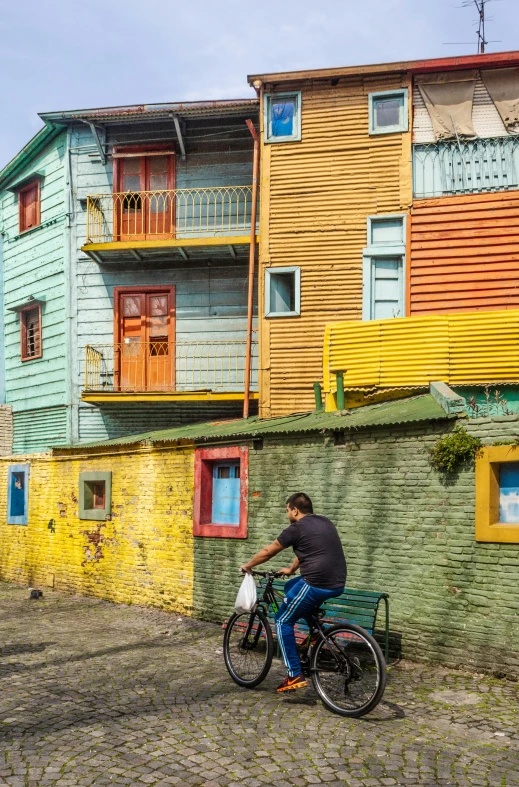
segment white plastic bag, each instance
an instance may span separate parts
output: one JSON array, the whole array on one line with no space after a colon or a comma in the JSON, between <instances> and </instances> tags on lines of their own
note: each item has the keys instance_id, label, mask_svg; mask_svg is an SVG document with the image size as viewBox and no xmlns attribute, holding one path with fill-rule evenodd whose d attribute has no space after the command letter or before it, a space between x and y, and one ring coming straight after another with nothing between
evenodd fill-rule
<instances>
[{"instance_id":1,"label":"white plastic bag","mask_svg":"<svg viewBox=\"0 0 519 787\"><path fill-rule=\"evenodd\" d=\"M256 585L253 576L249 574L245 574L245 576L240 587L235 604L235 610L237 614L244 614L252 611L257 599Z\"/></svg>"}]
</instances>

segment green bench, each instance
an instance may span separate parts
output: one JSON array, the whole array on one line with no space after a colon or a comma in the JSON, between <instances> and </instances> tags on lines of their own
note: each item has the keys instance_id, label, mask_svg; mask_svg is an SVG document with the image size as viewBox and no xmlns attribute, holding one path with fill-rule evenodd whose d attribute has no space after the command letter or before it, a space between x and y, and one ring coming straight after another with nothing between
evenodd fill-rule
<instances>
[{"instance_id":1,"label":"green bench","mask_svg":"<svg viewBox=\"0 0 519 787\"><path fill-rule=\"evenodd\" d=\"M389 597L388 593L383 593L346 588L341 596L326 601L321 607L325 612L324 621L329 624L334 624L347 622L359 625L371 634L374 634L380 602L384 601L385 611L385 657L387 662L389 655ZM296 640L298 644L302 644L308 636L308 628L306 623L299 622L295 627ZM274 580L273 587L275 591L283 596L285 583L281 580ZM273 610L269 608L268 616L275 637L276 635ZM260 582L260 587L265 583Z\"/></svg>"}]
</instances>

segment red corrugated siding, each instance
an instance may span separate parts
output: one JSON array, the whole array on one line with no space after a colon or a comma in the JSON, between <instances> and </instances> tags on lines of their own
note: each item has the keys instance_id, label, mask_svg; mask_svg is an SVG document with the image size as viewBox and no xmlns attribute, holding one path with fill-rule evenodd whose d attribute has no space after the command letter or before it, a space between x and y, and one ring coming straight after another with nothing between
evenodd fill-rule
<instances>
[{"instance_id":1,"label":"red corrugated siding","mask_svg":"<svg viewBox=\"0 0 519 787\"><path fill-rule=\"evenodd\" d=\"M514 308L519 308L519 191L456 196L416 201L412 209L410 240L410 315L431 313Z\"/></svg>"}]
</instances>

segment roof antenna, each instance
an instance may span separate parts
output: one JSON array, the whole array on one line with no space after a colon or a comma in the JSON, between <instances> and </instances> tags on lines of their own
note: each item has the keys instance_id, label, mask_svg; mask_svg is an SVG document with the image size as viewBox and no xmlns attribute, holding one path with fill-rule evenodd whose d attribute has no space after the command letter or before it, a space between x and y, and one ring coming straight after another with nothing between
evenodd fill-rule
<instances>
[{"instance_id":1,"label":"roof antenna","mask_svg":"<svg viewBox=\"0 0 519 787\"><path fill-rule=\"evenodd\" d=\"M478 18L474 25L477 29L476 33L477 37L477 54L485 54L486 46L490 43L498 43L498 41L490 41L486 39L485 30L485 22L492 21L491 17L486 16L486 7L488 3L493 2L493 0L464 0L462 3L461 8L466 8L475 6L478 14ZM445 45L468 45L468 42L450 42Z\"/></svg>"}]
</instances>

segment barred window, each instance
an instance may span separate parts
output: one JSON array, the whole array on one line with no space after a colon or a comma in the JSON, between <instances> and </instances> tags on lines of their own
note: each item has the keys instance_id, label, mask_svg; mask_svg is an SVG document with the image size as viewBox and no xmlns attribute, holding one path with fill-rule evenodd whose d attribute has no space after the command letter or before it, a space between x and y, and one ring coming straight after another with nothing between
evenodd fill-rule
<instances>
[{"instance_id":1,"label":"barred window","mask_svg":"<svg viewBox=\"0 0 519 787\"><path fill-rule=\"evenodd\" d=\"M21 357L22 361L26 361L41 358L42 354L41 315L41 304L34 306L29 306L21 310L20 314L21 330Z\"/></svg>"}]
</instances>

